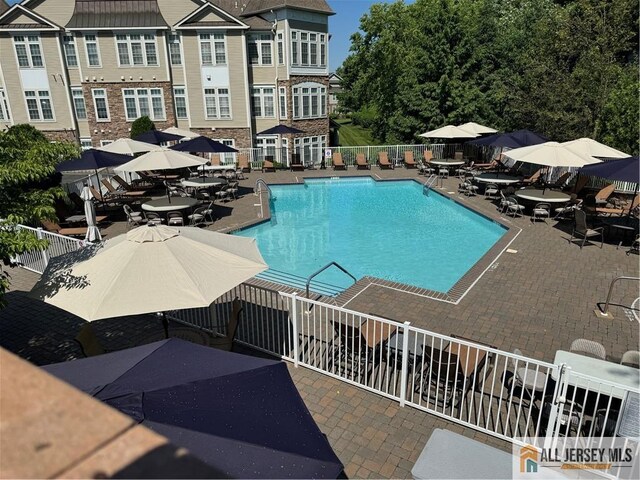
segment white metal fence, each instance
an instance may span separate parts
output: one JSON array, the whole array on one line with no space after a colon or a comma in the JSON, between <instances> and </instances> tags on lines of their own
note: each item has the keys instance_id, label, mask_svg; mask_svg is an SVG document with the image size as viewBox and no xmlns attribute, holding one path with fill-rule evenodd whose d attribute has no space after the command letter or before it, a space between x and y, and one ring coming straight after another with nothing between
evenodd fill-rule
<instances>
[{"instance_id":1,"label":"white metal fence","mask_svg":"<svg viewBox=\"0 0 640 480\"><path fill-rule=\"evenodd\" d=\"M29 232L37 238L47 240L48 246L43 250L36 250L24 253L18 256L15 260L18 264L31 271L39 273L43 273L50 259L77 250L85 245L84 241L46 231L40 228L35 228L22 225L18 225L16 228Z\"/></svg>"}]
</instances>

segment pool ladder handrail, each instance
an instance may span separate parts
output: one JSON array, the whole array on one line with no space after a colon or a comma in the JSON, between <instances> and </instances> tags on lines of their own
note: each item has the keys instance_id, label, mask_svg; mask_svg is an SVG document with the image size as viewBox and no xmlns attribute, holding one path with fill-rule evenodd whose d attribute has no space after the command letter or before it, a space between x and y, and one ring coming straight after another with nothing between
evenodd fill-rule
<instances>
[{"instance_id":1,"label":"pool ladder handrail","mask_svg":"<svg viewBox=\"0 0 640 480\"><path fill-rule=\"evenodd\" d=\"M423 192L427 194L428 195L429 190L433 187L434 183L436 183L438 179L438 175L434 174L431 174L425 183L423 187Z\"/></svg>"},{"instance_id":2,"label":"pool ladder handrail","mask_svg":"<svg viewBox=\"0 0 640 480\"><path fill-rule=\"evenodd\" d=\"M269 197L272 197L272 192L269 186L263 178L257 178L254 190L254 195L260 197L260 203L253 205L255 206L259 206L260 208L259 218L264 218L264 212L262 198L262 193L266 191Z\"/></svg>"},{"instance_id":3,"label":"pool ladder handrail","mask_svg":"<svg viewBox=\"0 0 640 480\"><path fill-rule=\"evenodd\" d=\"M310 275L307 279L305 287L306 295L306 299L311 298L309 297L310 291L310 284L313 278L329 268L334 266L353 279L354 283L358 282L355 276L354 276L338 263L334 261L332 261L317 271Z\"/></svg>"}]
</instances>

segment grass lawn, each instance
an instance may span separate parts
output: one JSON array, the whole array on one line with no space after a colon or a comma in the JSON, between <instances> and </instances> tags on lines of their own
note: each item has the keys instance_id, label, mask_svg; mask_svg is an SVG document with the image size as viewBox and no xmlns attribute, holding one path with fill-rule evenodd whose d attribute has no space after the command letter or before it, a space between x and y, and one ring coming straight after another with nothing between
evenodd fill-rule
<instances>
[{"instance_id":1,"label":"grass lawn","mask_svg":"<svg viewBox=\"0 0 640 480\"><path fill-rule=\"evenodd\" d=\"M370 130L353 124L350 119L338 119L337 121L341 126L339 130L339 142L340 146L354 146L375 145L379 145L380 143L372 138Z\"/></svg>"}]
</instances>

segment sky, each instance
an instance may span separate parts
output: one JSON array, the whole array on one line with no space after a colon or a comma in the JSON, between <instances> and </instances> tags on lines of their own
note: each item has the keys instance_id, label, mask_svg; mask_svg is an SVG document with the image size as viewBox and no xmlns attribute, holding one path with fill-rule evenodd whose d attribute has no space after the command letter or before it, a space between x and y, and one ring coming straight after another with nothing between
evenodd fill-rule
<instances>
[{"instance_id":1,"label":"sky","mask_svg":"<svg viewBox=\"0 0 640 480\"><path fill-rule=\"evenodd\" d=\"M329 4L335 13L329 20L329 31L331 35L330 48L330 71L335 71L342 63L349 53L350 41L350 36L358 30L360 17L367 12L373 3L389 2L384 0L327 0ZM9 0L9 4L17 3L20 0Z\"/></svg>"}]
</instances>

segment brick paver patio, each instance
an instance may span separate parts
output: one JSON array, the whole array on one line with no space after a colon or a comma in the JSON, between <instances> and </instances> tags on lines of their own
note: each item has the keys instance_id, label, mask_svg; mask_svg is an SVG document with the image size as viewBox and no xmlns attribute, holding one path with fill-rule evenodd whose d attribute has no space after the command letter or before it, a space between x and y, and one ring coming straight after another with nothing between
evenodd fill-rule
<instances>
[{"instance_id":1,"label":"brick paver patio","mask_svg":"<svg viewBox=\"0 0 640 480\"><path fill-rule=\"evenodd\" d=\"M639 339L638 324L628 307L639 294L637 283L621 283L613 295L615 320L599 320L592 314L597 303L605 300L609 282L618 275L638 276L638 255L626 255L626 248L616 249L616 244L579 246L568 244L569 224L550 221L533 225L527 216L515 219L502 217L504 221L521 231L509 247L518 253L503 253L456 306L371 283L355 296L344 296L347 308L377 314L441 333L460 335L494 345L505 350L521 349L525 355L552 362L556 349L567 349L574 338L585 338L603 343L610 360L617 362L624 351L638 349ZM348 477L405 478L434 428L447 428L507 450L510 444L408 407L402 408L392 401L307 369L290 367L290 372L309 409L345 465ZM26 296L39 275L15 268L12 273L12 291L7 297L8 307L0 312L0 345L38 365L75 358L81 354L73 339L82 320ZM262 177L270 183L301 182L303 177L345 175L345 172L321 171L252 173L241 184L243 197L218 207L222 217L209 228L222 231L233 230L257 220L258 198L251 193L257 178ZM96 331L107 349L113 350L138 344L161 327L157 316L138 316L96 323ZM454 198L496 219L499 215L494 204L480 196L467 198L456 194ZM381 171L374 167L371 171L347 170L346 175L371 175L382 178L417 178L416 170ZM105 229L109 238L127 230L124 222L117 222ZM457 179L445 180L443 193L457 191Z\"/></svg>"}]
</instances>

